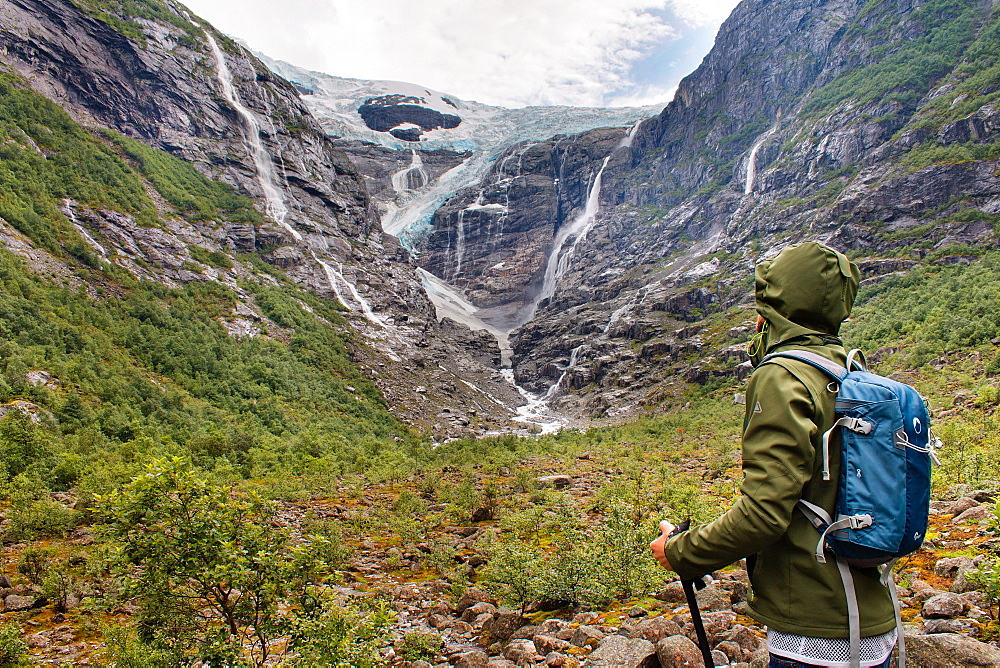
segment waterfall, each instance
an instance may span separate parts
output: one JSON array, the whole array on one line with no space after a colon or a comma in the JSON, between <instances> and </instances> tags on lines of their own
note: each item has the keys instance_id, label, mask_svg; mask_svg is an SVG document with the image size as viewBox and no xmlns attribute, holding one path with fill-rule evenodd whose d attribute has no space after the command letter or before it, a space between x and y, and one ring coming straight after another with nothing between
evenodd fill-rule
<instances>
[{"instance_id":1,"label":"waterfall","mask_svg":"<svg viewBox=\"0 0 1000 668\"><path fill-rule=\"evenodd\" d=\"M752 193L756 176L756 161L758 152L763 145L777 130L777 124L761 135L759 139L754 144L751 149L747 162L746 178L744 194L748 195Z\"/></svg>"},{"instance_id":2,"label":"waterfall","mask_svg":"<svg viewBox=\"0 0 1000 668\"><path fill-rule=\"evenodd\" d=\"M211 33L206 29L205 34L217 63L217 77L222 87L224 95L229 103L233 106L244 121L245 129L241 132L256 169L257 178L266 202L265 211L273 220L286 230L297 240L302 240L302 235L291 227L285 220L288 210L283 200L281 191L276 184L277 180L271 158L265 149L260 137L261 126L253 112L242 104L238 93L232 82L231 74L223 54Z\"/></svg>"},{"instance_id":3,"label":"waterfall","mask_svg":"<svg viewBox=\"0 0 1000 668\"><path fill-rule=\"evenodd\" d=\"M638 121L629 128L626 135L620 142L616 148L624 148L631 147L635 134L641 124L642 121Z\"/></svg>"},{"instance_id":4,"label":"waterfall","mask_svg":"<svg viewBox=\"0 0 1000 668\"><path fill-rule=\"evenodd\" d=\"M567 366L563 368L562 372L558 380L552 385L548 389L543 397L543 401L547 401L551 399L559 389L568 373L576 367L579 353L584 348L585 344L581 344L572 349L569 362Z\"/></svg>"},{"instance_id":5,"label":"waterfall","mask_svg":"<svg viewBox=\"0 0 1000 668\"><path fill-rule=\"evenodd\" d=\"M617 309L612 313L608 322L603 329L602 334L607 335L613 325L621 319L625 313L634 308L644 297L648 286L645 286L634 293L632 299L622 306Z\"/></svg>"},{"instance_id":6,"label":"waterfall","mask_svg":"<svg viewBox=\"0 0 1000 668\"><path fill-rule=\"evenodd\" d=\"M556 433L567 424L565 419L548 412L548 402L545 397L533 394L516 383L512 368L505 368L500 371L503 376L519 393L528 403L516 408L517 417L513 418L514 421L536 426L542 435Z\"/></svg>"},{"instance_id":7,"label":"waterfall","mask_svg":"<svg viewBox=\"0 0 1000 668\"><path fill-rule=\"evenodd\" d=\"M104 246L95 240L78 222L75 213L69 204L70 200L64 200L65 209L63 210L67 215L74 227L87 243L97 251L101 256L101 261L108 262L107 257L108 253Z\"/></svg>"},{"instance_id":8,"label":"waterfall","mask_svg":"<svg viewBox=\"0 0 1000 668\"><path fill-rule=\"evenodd\" d=\"M333 263L320 259L313 251L312 256L323 268L327 276L328 281L338 300L344 307L351 311L355 311L359 309L365 318L379 327L388 328L387 323L375 314L367 300L359 293L354 284L347 280L343 275L341 266L335 267ZM345 299L341 287L346 288L357 307L351 305Z\"/></svg>"},{"instance_id":9,"label":"waterfall","mask_svg":"<svg viewBox=\"0 0 1000 668\"><path fill-rule=\"evenodd\" d=\"M455 260L452 276L453 281L460 274L465 251L465 235L464 218L467 208L458 212L456 228L456 237Z\"/></svg>"},{"instance_id":10,"label":"waterfall","mask_svg":"<svg viewBox=\"0 0 1000 668\"><path fill-rule=\"evenodd\" d=\"M392 186L395 192L400 193L406 190L413 190L422 187L428 183L428 176L423 167L422 159L415 149L411 149L412 153L411 162L408 166L392 175L391 180ZM414 186L411 185L415 180L420 182ZM410 175L416 175L415 179Z\"/></svg>"},{"instance_id":11,"label":"waterfall","mask_svg":"<svg viewBox=\"0 0 1000 668\"><path fill-rule=\"evenodd\" d=\"M596 221L596 217L599 210L599 202L603 173L610 156L604 159L591 187L584 211L568 225L559 229L555 236L546 265L542 288L533 303L528 320L532 318L540 302L553 296L559 281L567 271L572 257L579 242L586 237ZM570 238L574 239L564 253L563 247Z\"/></svg>"}]
</instances>

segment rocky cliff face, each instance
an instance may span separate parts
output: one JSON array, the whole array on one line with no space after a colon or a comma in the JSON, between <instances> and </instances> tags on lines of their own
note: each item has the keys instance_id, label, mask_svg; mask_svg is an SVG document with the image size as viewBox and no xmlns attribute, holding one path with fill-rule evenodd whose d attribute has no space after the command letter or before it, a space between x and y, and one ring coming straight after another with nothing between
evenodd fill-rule
<instances>
[{"instance_id":1,"label":"rocky cliff face","mask_svg":"<svg viewBox=\"0 0 1000 668\"><path fill-rule=\"evenodd\" d=\"M995 146L997 125L994 16L991 3L937 0L921 3L832 0L817 2L742 2L719 32L715 47L698 70L681 83L675 99L658 116L640 124L606 164L595 224L578 244L551 298L542 301L533 320L511 335L516 378L527 387L545 392L566 411L602 416L643 409L678 393L682 383L735 374L747 328L738 316L712 316L740 303L749 309L751 267L764 254L799 239L817 238L864 257L947 255L947 249L996 244L994 221L1000 207ZM421 259L434 273L462 287L477 305L518 310L536 291L557 231L582 204L581 185L598 172L608 151L584 151L572 170L576 191L562 190L557 151L592 141L593 134L558 140L559 148L521 147L480 184L455 197L434 216L435 227ZM515 160L521 172L505 169Z\"/></svg>"},{"instance_id":2,"label":"rocky cliff face","mask_svg":"<svg viewBox=\"0 0 1000 668\"><path fill-rule=\"evenodd\" d=\"M529 318L540 294L558 230L566 228L584 212L602 160L618 150L625 135L625 129L601 129L569 137L559 137L542 142L520 144L501 155L479 184L456 193L434 215L433 230L418 246L422 266L465 292L471 302L482 309L481 318L501 329L510 330Z\"/></svg>"},{"instance_id":3,"label":"rocky cliff face","mask_svg":"<svg viewBox=\"0 0 1000 668\"><path fill-rule=\"evenodd\" d=\"M166 225L156 230L137 225L128 215L65 203L65 211L102 256L145 279L163 281L221 280L235 286L241 272L252 271L237 253L256 253L296 282L342 304L354 313L355 328L361 334L354 359L377 381L401 416L443 435L503 425L511 414L506 404L515 403L513 389L494 371L463 351L476 336L467 332L444 337L408 254L378 227L378 213L354 164L330 140L302 104L294 87L268 70L256 58L169 2L153 3L141 10L89 11L87 2L14 0L0 6L0 60L89 128L114 130L190 162L205 175L231 185L255 199L268 214L263 224L206 222L192 226L180 224L167 202L157 202ZM234 255L232 271L191 271L191 245ZM231 99L220 79L220 64L211 47L210 36L220 45L236 98ZM252 331L264 318L247 302L236 330ZM262 172L248 116L259 126L259 146L274 173L270 180ZM478 390L456 381L458 377L471 379ZM438 418L442 405L450 408L446 418Z\"/></svg>"}]
</instances>

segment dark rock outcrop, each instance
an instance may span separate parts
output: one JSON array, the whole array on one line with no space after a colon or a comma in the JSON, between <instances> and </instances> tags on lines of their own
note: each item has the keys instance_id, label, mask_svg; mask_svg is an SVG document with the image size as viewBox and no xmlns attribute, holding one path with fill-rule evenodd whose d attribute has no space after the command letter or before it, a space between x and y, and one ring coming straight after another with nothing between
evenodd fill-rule
<instances>
[{"instance_id":1,"label":"dark rock outcrop","mask_svg":"<svg viewBox=\"0 0 1000 668\"><path fill-rule=\"evenodd\" d=\"M389 132L398 138L407 141L419 141L423 132L441 128L450 129L458 127L462 120L458 115L443 113L427 106L424 98L394 94L369 99L356 110L370 129L381 132Z\"/></svg>"}]
</instances>

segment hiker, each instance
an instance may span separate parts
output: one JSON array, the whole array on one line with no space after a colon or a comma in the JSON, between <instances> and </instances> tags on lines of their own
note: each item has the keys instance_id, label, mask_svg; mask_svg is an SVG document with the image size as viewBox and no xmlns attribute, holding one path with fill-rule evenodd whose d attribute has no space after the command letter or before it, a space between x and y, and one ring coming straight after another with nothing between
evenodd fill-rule
<instances>
[{"instance_id":1,"label":"hiker","mask_svg":"<svg viewBox=\"0 0 1000 668\"><path fill-rule=\"evenodd\" d=\"M822 435L834 425L836 386L825 373L797 360L778 357L761 366L762 357L776 351L793 349L813 352L844 367L847 355L837 332L853 306L860 278L859 268L841 253L813 241L787 247L774 258L758 265L754 276L758 331L747 346L755 370L748 383L742 443L743 484L737 502L717 520L671 536L673 525L661 521L662 535L650 544L652 552L661 565L687 579L696 579L746 557L752 590L748 614L766 626L771 667L823 666L850 667L849 620L845 587L834 558L821 563L816 559L817 531L796 504L801 498L833 514L840 468L840 452L836 445L830 450L830 480L822 480ZM888 666L897 638L893 601L876 568L850 568L860 610L861 667Z\"/></svg>"}]
</instances>

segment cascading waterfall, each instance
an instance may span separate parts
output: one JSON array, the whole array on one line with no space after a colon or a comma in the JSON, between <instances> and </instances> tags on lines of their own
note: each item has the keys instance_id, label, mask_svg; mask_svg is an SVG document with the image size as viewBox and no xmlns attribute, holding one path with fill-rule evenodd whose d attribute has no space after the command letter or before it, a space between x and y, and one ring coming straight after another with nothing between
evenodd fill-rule
<instances>
[{"instance_id":1,"label":"cascading waterfall","mask_svg":"<svg viewBox=\"0 0 1000 668\"><path fill-rule=\"evenodd\" d=\"M464 218L467 208L458 212L456 227L456 242L454 268L452 274L453 281L460 274L465 251L465 233Z\"/></svg>"},{"instance_id":2,"label":"cascading waterfall","mask_svg":"<svg viewBox=\"0 0 1000 668\"><path fill-rule=\"evenodd\" d=\"M571 260L580 241L585 238L596 221L596 216L598 212L603 173L611 156L607 156L604 160L592 184L584 210L577 218L557 231L546 265L542 288L534 301L528 320L532 318L540 302L553 296L559 281L567 271ZM570 246L564 252L562 247L572 238Z\"/></svg>"},{"instance_id":3,"label":"cascading waterfall","mask_svg":"<svg viewBox=\"0 0 1000 668\"><path fill-rule=\"evenodd\" d=\"M379 327L388 328L387 323L376 315L368 302L358 291L354 285L343 276L342 267L336 267L330 262L320 259L313 251L312 256L323 268L327 276L330 285L340 303L346 308L352 311L360 310L365 318ZM344 294L341 289L343 287L347 290L357 307L350 305L344 298Z\"/></svg>"},{"instance_id":4,"label":"cascading waterfall","mask_svg":"<svg viewBox=\"0 0 1000 668\"><path fill-rule=\"evenodd\" d=\"M101 256L101 261L110 262L107 258L108 254L104 246L95 240L78 222L74 212L68 201L64 201L65 207L65 211L74 227L87 243L97 251Z\"/></svg>"},{"instance_id":5,"label":"cascading waterfall","mask_svg":"<svg viewBox=\"0 0 1000 668\"><path fill-rule=\"evenodd\" d=\"M568 373L576 367L579 354L586 344L582 344L572 349L568 365L562 369L562 373L557 381L549 387L542 399L543 401L547 401L554 397L555 393L559 390Z\"/></svg>"},{"instance_id":6,"label":"cascading waterfall","mask_svg":"<svg viewBox=\"0 0 1000 668\"><path fill-rule=\"evenodd\" d=\"M648 286L645 286L634 293L632 299L625 304L614 311L611 315L608 322L602 331L602 335L607 335L613 325L621 319L626 313L634 308L644 298Z\"/></svg>"},{"instance_id":7,"label":"cascading waterfall","mask_svg":"<svg viewBox=\"0 0 1000 668\"><path fill-rule=\"evenodd\" d=\"M635 134L642 122L643 121L638 121L630 127L626 135L620 142L617 148L622 148L631 147Z\"/></svg>"},{"instance_id":8,"label":"cascading waterfall","mask_svg":"<svg viewBox=\"0 0 1000 668\"><path fill-rule=\"evenodd\" d=\"M242 132L244 140L256 169L257 179L265 198L265 211L270 217L297 240L302 240L303 236L286 222L288 212L281 191L276 184L277 180L271 158L265 149L260 137L261 125L252 111L242 104L239 95L232 82L231 74L223 54L211 33L207 30L205 34L217 63L217 77L222 87L224 95L244 121L245 128Z\"/></svg>"},{"instance_id":9,"label":"cascading waterfall","mask_svg":"<svg viewBox=\"0 0 1000 668\"><path fill-rule=\"evenodd\" d=\"M411 149L412 154L411 158L411 162L408 166L392 175L391 181L394 191L398 193L423 187L429 181L428 176L423 167L422 158L415 149ZM410 185L417 181L416 185Z\"/></svg>"},{"instance_id":10,"label":"cascading waterfall","mask_svg":"<svg viewBox=\"0 0 1000 668\"><path fill-rule=\"evenodd\" d=\"M778 127L777 122L774 126L761 135L759 139L754 144L751 149L747 162L746 178L744 194L748 195L752 193L756 176L756 161L758 152L765 142L777 131Z\"/></svg>"}]
</instances>

